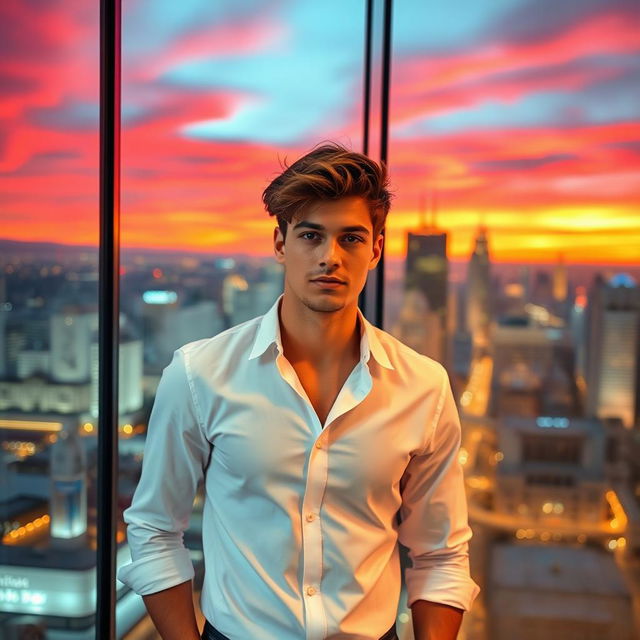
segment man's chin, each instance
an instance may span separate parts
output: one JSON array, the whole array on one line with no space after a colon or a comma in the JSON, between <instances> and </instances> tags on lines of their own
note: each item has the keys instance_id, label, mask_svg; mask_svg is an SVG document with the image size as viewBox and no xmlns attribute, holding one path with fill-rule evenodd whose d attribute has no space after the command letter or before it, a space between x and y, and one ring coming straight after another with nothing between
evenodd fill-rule
<instances>
[{"instance_id":1,"label":"man's chin","mask_svg":"<svg viewBox=\"0 0 640 640\"><path fill-rule=\"evenodd\" d=\"M344 300L337 297L333 298L328 295L318 295L311 297L306 297L302 300L305 306L313 311L321 313L329 313L339 311L346 307Z\"/></svg>"}]
</instances>

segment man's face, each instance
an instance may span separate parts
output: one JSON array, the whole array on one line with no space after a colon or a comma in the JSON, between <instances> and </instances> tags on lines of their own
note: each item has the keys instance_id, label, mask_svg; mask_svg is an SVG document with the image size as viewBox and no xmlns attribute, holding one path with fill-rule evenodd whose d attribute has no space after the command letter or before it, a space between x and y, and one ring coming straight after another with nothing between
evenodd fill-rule
<instances>
[{"instance_id":1,"label":"man's face","mask_svg":"<svg viewBox=\"0 0 640 640\"><path fill-rule=\"evenodd\" d=\"M371 219L366 201L360 197L348 197L337 200L312 202L288 225L285 241L279 228L274 229L274 249L277 261L285 266L285 292L292 294L310 309L319 312L331 312L340 310L352 304L357 305L358 297L366 282L368 271L376 267L381 255L384 236L380 234L374 239ZM338 279L339 283L322 282L322 277Z\"/></svg>"}]
</instances>

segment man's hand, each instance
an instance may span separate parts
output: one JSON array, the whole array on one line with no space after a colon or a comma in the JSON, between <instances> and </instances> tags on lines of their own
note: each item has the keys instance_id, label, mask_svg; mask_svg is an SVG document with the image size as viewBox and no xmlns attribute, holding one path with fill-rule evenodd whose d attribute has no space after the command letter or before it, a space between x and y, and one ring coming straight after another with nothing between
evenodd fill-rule
<instances>
[{"instance_id":1,"label":"man's hand","mask_svg":"<svg viewBox=\"0 0 640 640\"><path fill-rule=\"evenodd\" d=\"M456 640L462 620L463 610L449 605L422 600L417 600L411 605L414 634L415 640Z\"/></svg>"}]
</instances>

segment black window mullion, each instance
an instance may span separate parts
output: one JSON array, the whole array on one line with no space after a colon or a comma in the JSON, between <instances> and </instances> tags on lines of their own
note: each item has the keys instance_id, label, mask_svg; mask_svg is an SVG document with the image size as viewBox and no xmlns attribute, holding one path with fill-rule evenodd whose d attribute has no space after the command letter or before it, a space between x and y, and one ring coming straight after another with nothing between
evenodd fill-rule
<instances>
[{"instance_id":1,"label":"black window mullion","mask_svg":"<svg viewBox=\"0 0 640 640\"><path fill-rule=\"evenodd\" d=\"M383 30L382 59L381 63L382 69L380 141L380 160L388 167L388 140L389 118L389 103L391 56L392 22L392 10L393 0L385 0L384 7ZM375 311L375 324L382 329L384 324L384 294L385 272L385 252L384 247L377 268L378 272L376 282Z\"/></svg>"},{"instance_id":2,"label":"black window mullion","mask_svg":"<svg viewBox=\"0 0 640 640\"><path fill-rule=\"evenodd\" d=\"M367 0L366 5L365 30L365 51L363 93L363 153L373 158L372 133L379 123L379 139L375 139L380 161L388 165L389 96L390 84L392 25L392 12L393 0ZM384 307L385 252L384 248L376 270L373 306L373 323L383 329ZM380 99L379 121L372 123L371 110L372 101ZM364 314L368 316L367 309L367 285L359 297L359 305ZM374 82L374 71L377 67L381 70L379 82ZM376 34L376 28L382 32Z\"/></svg>"},{"instance_id":3,"label":"black window mullion","mask_svg":"<svg viewBox=\"0 0 640 640\"><path fill-rule=\"evenodd\" d=\"M120 143L120 74L121 0L101 0L100 9L100 232L99 263L99 376L97 488L97 534L96 609L95 634L96 640L116 640L115 619L116 545L116 502L118 467L118 385L119 313L120 213L119 209Z\"/></svg>"}]
</instances>

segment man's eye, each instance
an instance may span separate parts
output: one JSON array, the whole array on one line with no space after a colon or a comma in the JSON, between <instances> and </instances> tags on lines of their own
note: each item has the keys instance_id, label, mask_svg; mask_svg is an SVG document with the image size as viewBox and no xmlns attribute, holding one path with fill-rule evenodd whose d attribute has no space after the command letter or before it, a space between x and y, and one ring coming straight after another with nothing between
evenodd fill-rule
<instances>
[{"instance_id":1,"label":"man's eye","mask_svg":"<svg viewBox=\"0 0 640 640\"><path fill-rule=\"evenodd\" d=\"M343 237L349 244L353 244L364 241L358 235L349 234ZM308 240L317 240L318 236L317 232L309 231L311 232L305 232L300 235L300 239L301 238Z\"/></svg>"}]
</instances>

